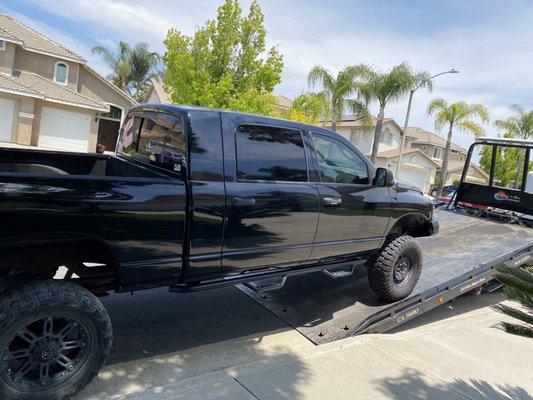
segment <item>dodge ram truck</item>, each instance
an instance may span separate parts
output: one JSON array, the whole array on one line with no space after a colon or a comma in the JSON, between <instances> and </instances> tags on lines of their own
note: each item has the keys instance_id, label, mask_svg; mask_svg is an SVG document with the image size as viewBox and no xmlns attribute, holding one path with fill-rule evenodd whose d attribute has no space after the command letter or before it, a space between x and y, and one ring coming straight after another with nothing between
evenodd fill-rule
<instances>
[{"instance_id":1,"label":"dodge ram truck","mask_svg":"<svg viewBox=\"0 0 533 400\"><path fill-rule=\"evenodd\" d=\"M369 284L376 294L391 303L410 295L422 271L422 251L414 238L436 234L439 225L432 219L433 205L416 186L394 181L390 170L376 167L344 137L320 127L255 115L185 106L144 104L131 108L119 133L116 154L85 154L27 149L0 149L0 399L64 399L81 390L99 371L112 347L112 324L98 297L113 291L122 292L168 286L171 292L184 292L244 283L260 291L281 287L287 277L321 270L333 278L347 275L355 268L367 268Z\"/></svg>"}]
</instances>

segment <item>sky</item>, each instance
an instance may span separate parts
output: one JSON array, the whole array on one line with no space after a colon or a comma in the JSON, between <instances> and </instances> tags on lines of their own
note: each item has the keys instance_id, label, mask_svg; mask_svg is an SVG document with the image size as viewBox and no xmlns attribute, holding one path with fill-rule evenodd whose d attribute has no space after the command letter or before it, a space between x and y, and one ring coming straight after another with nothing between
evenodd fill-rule
<instances>
[{"instance_id":1,"label":"sky","mask_svg":"<svg viewBox=\"0 0 533 400\"><path fill-rule=\"evenodd\" d=\"M492 121L512 116L509 105L518 104L528 109L533 108L533 2L509 0L386 1L330 0L258 0L264 12L268 45L277 45L284 56L282 82L274 92L292 98L308 90L306 75L313 66L321 65L336 73L348 65L366 63L384 71L406 60L415 70L426 70L433 74L454 68L461 73L440 76L435 79L432 94L422 89L416 92L409 125L434 131L433 123L424 110L432 98L441 97L450 102L461 100L483 104L489 109ZM81 55L100 73L106 75L110 72L98 55L91 55L91 47L98 46L115 48L120 40L132 43L147 41L153 50L164 53L163 41L169 28L175 28L190 35L208 19L214 18L221 1L188 0L0 0L0 12L7 13ZM403 126L407 104L407 98L387 106L386 114ZM473 140L470 135L456 132L453 141L466 148ZM487 136L497 136L497 130L490 124L485 126ZM240 0L245 13L250 5L250 0ZM377 104L372 104L371 111L377 115Z\"/></svg>"}]
</instances>

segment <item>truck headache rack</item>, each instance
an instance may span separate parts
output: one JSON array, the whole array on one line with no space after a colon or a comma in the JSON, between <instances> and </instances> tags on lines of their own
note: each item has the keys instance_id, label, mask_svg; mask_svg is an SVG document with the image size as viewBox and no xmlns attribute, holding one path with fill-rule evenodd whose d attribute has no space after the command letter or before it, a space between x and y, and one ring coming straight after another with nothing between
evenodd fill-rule
<instances>
[{"instance_id":1,"label":"truck headache rack","mask_svg":"<svg viewBox=\"0 0 533 400\"><path fill-rule=\"evenodd\" d=\"M531 150L533 147L533 142L528 140L497 138L479 138L470 146L462 174L460 183L455 196L454 207L460 202L472 203L526 214L533 215L533 195L528 188L532 186L532 182L528 182L528 174L530 180L533 179L529 173L529 168L531 157ZM495 173L498 151L501 148L524 149L522 169L518 175L520 180L514 183L515 188L499 186L495 178ZM492 150L489 179L488 185L466 181L467 174L471 159L475 149L480 149L482 146L491 146Z\"/></svg>"}]
</instances>

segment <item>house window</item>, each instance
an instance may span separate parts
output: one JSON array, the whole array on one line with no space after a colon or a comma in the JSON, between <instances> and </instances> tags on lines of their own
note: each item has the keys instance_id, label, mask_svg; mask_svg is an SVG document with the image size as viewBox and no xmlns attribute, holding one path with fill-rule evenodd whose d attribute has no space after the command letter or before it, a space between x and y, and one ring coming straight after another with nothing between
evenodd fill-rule
<instances>
[{"instance_id":1,"label":"house window","mask_svg":"<svg viewBox=\"0 0 533 400\"><path fill-rule=\"evenodd\" d=\"M360 144L361 132L360 130L356 129L351 129L351 136L350 140L354 145L358 145Z\"/></svg>"},{"instance_id":2,"label":"house window","mask_svg":"<svg viewBox=\"0 0 533 400\"><path fill-rule=\"evenodd\" d=\"M441 159L442 157L442 149L438 147L435 147L433 151L433 158Z\"/></svg>"},{"instance_id":3,"label":"house window","mask_svg":"<svg viewBox=\"0 0 533 400\"><path fill-rule=\"evenodd\" d=\"M427 153L427 145L423 145L421 148L421 150L425 153Z\"/></svg>"},{"instance_id":4,"label":"house window","mask_svg":"<svg viewBox=\"0 0 533 400\"><path fill-rule=\"evenodd\" d=\"M380 143L388 145L390 145L392 141L392 135L390 132L386 131L384 132L382 132L380 139Z\"/></svg>"},{"instance_id":5,"label":"house window","mask_svg":"<svg viewBox=\"0 0 533 400\"><path fill-rule=\"evenodd\" d=\"M464 161L464 155L463 157L461 154L460 159L461 162Z\"/></svg>"},{"instance_id":6,"label":"house window","mask_svg":"<svg viewBox=\"0 0 533 400\"><path fill-rule=\"evenodd\" d=\"M0 40L0 51L5 51L6 49L6 42L4 40Z\"/></svg>"},{"instance_id":7,"label":"house window","mask_svg":"<svg viewBox=\"0 0 533 400\"><path fill-rule=\"evenodd\" d=\"M65 85L68 84L68 74L69 68L67 63L62 62L58 62L55 65L54 76L54 80L57 84L58 83Z\"/></svg>"}]
</instances>

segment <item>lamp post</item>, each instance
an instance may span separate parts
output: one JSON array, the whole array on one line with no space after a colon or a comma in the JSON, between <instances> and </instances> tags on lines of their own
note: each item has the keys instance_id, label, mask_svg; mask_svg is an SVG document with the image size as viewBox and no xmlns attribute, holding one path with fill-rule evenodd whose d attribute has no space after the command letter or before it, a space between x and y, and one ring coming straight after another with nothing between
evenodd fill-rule
<instances>
[{"instance_id":1,"label":"lamp post","mask_svg":"<svg viewBox=\"0 0 533 400\"><path fill-rule=\"evenodd\" d=\"M429 81L438 76L446 74L454 74L460 72L452 68L451 70L439 73L429 77L427 80L422 82L417 86L410 91L408 105L404 124L403 133L401 136L399 156L398 157L398 162L395 174L397 180L400 174L402 160L405 140L406 131L408 126L413 96L415 91L419 89L423 84Z\"/></svg>"}]
</instances>

